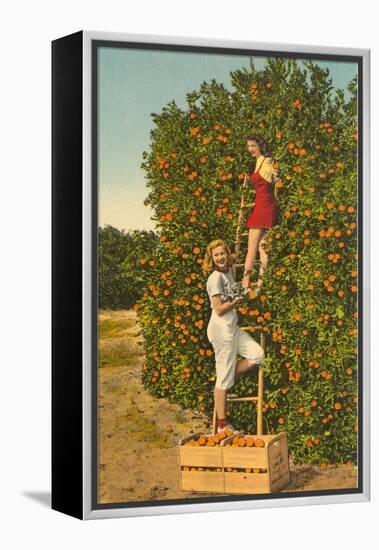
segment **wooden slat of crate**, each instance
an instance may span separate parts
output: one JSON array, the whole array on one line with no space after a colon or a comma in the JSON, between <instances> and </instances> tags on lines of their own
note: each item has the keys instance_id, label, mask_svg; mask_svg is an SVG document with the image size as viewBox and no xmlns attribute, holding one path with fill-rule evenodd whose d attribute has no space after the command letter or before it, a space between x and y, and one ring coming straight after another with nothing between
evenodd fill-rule
<instances>
[{"instance_id":1,"label":"wooden slat of crate","mask_svg":"<svg viewBox=\"0 0 379 550\"><path fill-rule=\"evenodd\" d=\"M268 475L265 473L258 473L260 474L237 472L234 473L224 472L225 480L225 493L230 494L248 494L269 493L270 491L268 479Z\"/></svg>"},{"instance_id":2,"label":"wooden slat of crate","mask_svg":"<svg viewBox=\"0 0 379 550\"><path fill-rule=\"evenodd\" d=\"M288 452L287 443L287 436L285 433L281 433L268 447L267 452L268 469L269 483L271 492L275 492L280 490L286 486L289 482L290 475L289 474Z\"/></svg>"},{"instance_id":3,"label":"wooden slat of crate","mask_svg":"<svg viewBox=\"0 0 379 550\"><path fill-rule=\"evenodd\" d=\"M267 461L266 450L265 448L245 447L224 447L223 450L224 467L243 468L267 468Z\"/></svg>"},{"instance_id":4,"label":"wooden slat of crate","mask_svg":"<svg viewBox=\"0 0 379 550\"><path fill-rule=\"evenodd\" d=\"M200 446L196 447L188 446L181 446L179 449L179 463L181 466L208 467L222 467L222 452L220 447L214 447Z\"/></svg>"},{"instance_id":5,"label":"wooden slat of crate","mask_svg":"<svg viewBox=\"0 0 379 550\"><path fill-rule=\"evenodd\" d=\"M247 435L242 437L251 437L255 439L260 439L264 441L266 447L225 447L224 444L233 440L233 435L222 443L223 449L224 467L245 468L259 468L268 469L267 453L267 449L277 441L283 438L284 433L273 435L250 435L252 436Z\"/></svg>"},{"instance_id":6,"label":"wooden slat of crate","mask_svg":"<svg viewBox=\"0 0 379 550\"><path fill-rule=\"evenodd\" d=\"M187 491L209 492L224 493L224 476L223 472L182 471L181 472L181 486L182 490Z\"/></svg>"}]
</instances>

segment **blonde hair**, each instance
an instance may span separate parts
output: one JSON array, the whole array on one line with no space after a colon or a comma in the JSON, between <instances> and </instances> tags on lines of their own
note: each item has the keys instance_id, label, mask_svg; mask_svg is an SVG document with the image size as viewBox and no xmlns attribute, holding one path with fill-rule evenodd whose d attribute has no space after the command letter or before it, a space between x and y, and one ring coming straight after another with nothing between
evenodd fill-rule
<instances>
[{"instance_id":1,"label":"blonde hair","mask_svg":"<svg viewBox=\"0 0 379 550\"><path fill-rule=\"evenodd\" d=\"M229 267L233 265L233 261L230 250L227 244L224 240L220 239L212 240L207 247L203 262L203 272L206 276L206 274L215 269L215 266L212 255L212 250L219 246L223 247L227 254L227 264Z\"/></svg>"}]
</instances>

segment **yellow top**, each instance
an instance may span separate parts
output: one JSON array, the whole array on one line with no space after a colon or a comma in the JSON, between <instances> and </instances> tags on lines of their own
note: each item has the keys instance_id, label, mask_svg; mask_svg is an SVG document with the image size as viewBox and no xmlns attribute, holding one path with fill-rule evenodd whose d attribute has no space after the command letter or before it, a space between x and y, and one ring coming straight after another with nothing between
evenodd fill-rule
<instances>
[{"instance_id":1,"label":"yellow top","mask_svg":"<svg viewBox=\"0 0 379 550\"><path fill-rule=\"evenodd\" d=\"M258 163L258 158L257 161L257 165L258 167L260 163L259 173L264 179L268 181L273 183L277 181L278 177L278 171L274 168L273 163L271 157L266 157L263 162L261 160L259 164Z\"/></svg>"}]
</instances>

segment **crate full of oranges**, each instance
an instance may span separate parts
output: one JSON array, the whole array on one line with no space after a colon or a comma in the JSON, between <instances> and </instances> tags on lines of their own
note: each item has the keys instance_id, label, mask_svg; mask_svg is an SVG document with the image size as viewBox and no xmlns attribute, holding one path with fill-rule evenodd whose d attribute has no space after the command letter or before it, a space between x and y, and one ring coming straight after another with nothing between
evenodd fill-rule
<instances>
[{"instance_id":1,"label":"crate full of oranges","mask_svg":"<svg viewBox=\"0 0 379 550\"><path fill-rule=\"evenodd\" d=\"M181 441L179 447L179 459L182 490L200 492L232 494L251 494L276 492L283 489L289 483L289 471L287 437L284 432L274 435L252 435L240 433L231 434L226 431L213 435L198 433L186 438Z\"/></svg>"}]
</instances>

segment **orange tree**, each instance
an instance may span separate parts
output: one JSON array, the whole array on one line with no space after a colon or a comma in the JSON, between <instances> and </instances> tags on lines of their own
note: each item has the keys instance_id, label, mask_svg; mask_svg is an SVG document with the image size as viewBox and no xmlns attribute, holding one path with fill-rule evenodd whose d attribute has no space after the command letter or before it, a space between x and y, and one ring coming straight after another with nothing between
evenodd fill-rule
<instances>
[{"instance_id":1,"label":"orange tree","mask_svg":"<svg viewBox=\"0 0 379 550\"><path fill-rule=\"evenodd\" d=\"M155 126L151 133L151 147L143 161L149 192L146 202L154 209L160 242L154 253L140 268L148 269L149 283L137 307L145 339L146 361L142 374L144 383L154 395L167 397L188 407L211 413L215 377L214 354L205 334L210 310L201 266L206 246L213 238L224 238L233 248L244 174L251 160L246 149L246 136L259 133L269 142L281 176L278 199L281 213L280 224L268 232L266 246L270 257L261 295L251 297L240 309L240 326L257 326L255 338L262 329L266 335L266 353L264 418L266 432L288 431L291 454L296 461L322 463L356 460L357 434L357 217L357 173L356 80L351 82L347 99L341 90L333 94L328 72L309 61L302 68L294 60L268 59L263 70L257 71L251 61L250 68L231 72L232 92L213 80L187 96L188 109L182 111L173 100L158 114L153 115ZM235 406L232 415L238 426L254 434L255 419L250 406ZM256 377L244 376L235 387L236 392L256 393Z\"/></svg>"}]
</instances>

